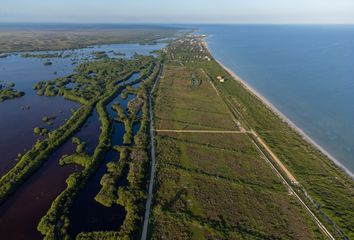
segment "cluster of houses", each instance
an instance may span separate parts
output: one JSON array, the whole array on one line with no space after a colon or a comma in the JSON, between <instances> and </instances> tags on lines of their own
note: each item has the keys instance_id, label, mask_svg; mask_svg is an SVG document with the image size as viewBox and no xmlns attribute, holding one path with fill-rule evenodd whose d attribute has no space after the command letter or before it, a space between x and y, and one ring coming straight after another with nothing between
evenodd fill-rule
<instances>
[{"instance_id":1,"label":"cluster of houses","mask_svg":"<svg viewBox=\"0 0 354 240\"><path fill-rule=\"evenodd\" d=\"M225 82L225 78L221 76L217 76L217 80L221 83L224 83Z\"/></svg>"}]
</instances>

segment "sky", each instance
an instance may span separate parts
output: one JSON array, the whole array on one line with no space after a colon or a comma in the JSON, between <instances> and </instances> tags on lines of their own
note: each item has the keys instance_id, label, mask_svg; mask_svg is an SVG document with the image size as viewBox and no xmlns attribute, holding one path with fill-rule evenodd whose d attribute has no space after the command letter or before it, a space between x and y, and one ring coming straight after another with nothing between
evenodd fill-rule
<instances>
[{"instance_id":1,"label":"sky","mask_svg":"<svg viewBox=\"0 0 354 240\"><path fill-rule=\"evenodd\" d=\"M354 0L0 0L0 22L41 22L72 23L216 23L267 24L271 23L278 24L313 24L317 23L326 24L354 24Z\"/></svg>"}]
</instances>

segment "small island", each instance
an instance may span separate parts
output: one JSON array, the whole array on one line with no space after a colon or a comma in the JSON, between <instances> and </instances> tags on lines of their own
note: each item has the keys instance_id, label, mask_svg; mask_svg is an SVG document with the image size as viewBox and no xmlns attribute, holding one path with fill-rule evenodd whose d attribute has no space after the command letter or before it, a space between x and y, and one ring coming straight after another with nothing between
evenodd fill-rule
<instances>
[{"instance_id":1,"label":"small island","mask_svg":"<svg viewBox=\"0 0 354 240\"><path fill-rule=\"evenodd\" d=\"M18 91L14 89L15 85L14 83L6 83L2 81L0 81L0 102L2 102L6 100L22 97L24 94L24 92L20 91Z\"/></svg>"}]
</instances>

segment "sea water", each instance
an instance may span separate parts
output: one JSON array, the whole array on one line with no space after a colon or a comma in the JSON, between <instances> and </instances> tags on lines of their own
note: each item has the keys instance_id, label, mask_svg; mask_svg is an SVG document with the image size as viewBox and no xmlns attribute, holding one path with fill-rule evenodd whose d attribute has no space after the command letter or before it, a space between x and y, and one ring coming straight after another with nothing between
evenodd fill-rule
<instances>
[{"instance_id":1,"label":"sea water","mask_svg":"<svg viewBox=\"0 0 354 240\"><path fill-rule=\"evenodd\" d=\"M244 80L261 94L317 143L337 159L347 170L354 172L354 25L201 25L198 32L207 35L207 42L214 57L240 76Z\"/></svg>"}]
</instances>

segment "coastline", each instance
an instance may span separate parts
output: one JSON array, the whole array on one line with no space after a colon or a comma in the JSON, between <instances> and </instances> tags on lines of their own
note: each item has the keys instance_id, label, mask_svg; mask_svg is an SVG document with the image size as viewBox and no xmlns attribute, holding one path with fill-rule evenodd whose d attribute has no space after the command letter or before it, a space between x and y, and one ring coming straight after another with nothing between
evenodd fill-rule
<instances>
[{"instance_id":1,"label":"coastline","mask_svg":"<svg viewBox=\"0 0 354 240\"><path fill-rule=\"evenodd\" d=\"M261 94L233 71L226 66L219 60L214 57L205 39L203 39L203 43L205 47L213 58L227 73L231 75L232 78L243 86L247 90L256 97L271 111L276 115L284 122L293 130L297 133L306 141L313 146L323 154L338 167L351 177L354 180L354 174L332 155L308 135L300 128L287 117L279 110L268 100Z\"/></svg>"}]
</instances>

